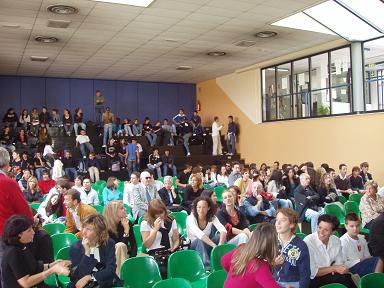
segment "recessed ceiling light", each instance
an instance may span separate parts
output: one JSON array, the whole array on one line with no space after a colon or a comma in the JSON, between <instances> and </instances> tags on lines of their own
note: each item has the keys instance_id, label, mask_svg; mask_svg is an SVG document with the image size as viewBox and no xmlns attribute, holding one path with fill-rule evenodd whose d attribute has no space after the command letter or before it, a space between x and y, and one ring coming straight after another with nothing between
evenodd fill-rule
<instances>
[{"instance_id":1,"label":"recessed ceiling light","mask_svg":"<svg viewBox=\"0 0 384 288\"><path fill-rule=\"evenodd\" d=\"M93 1L110 3L119 4L129 5L134 6L144 7L148 7L154 0L93 0Z\"/></svg>"},{"instance_id":2,"label":"recessed ceiling light","mask_svg":"<svg viewBox=\"0 0 384 288\"><path fill-rule=\"evenodd\" d=\"M30 60L32 61L45 62L47 60L48 60L49 57L45 56L30 56Z\"/></svg>"},{"instance_id":3,"label":"recessed ceiling light","mask_svg":"<svg viewBox=\"0 0 384 288\"><path fill-rule=\"evenodd\" d=\"M192 69L192 67L190 66L179 66L175 69L178 70L185 70L183 71L188 70Z\"/></svg>"},{"instance_id":4,"label":"recessed ceiling light","mask_svg":"<svg viewBox=\"0 0 384 288\"><path fill-rule=\"evenodd\" d=\"M35 41L43 43L53 43L58 42L58 38L49 36L36 36L35 39Z\"/></svg>"},{"instance_id":5,"label":"recessed ceiling light","mask_svg":"<svg viewBox=\"0 0 384 288\"><path fill-rule=\"evenodd\" d=\"M259 38L269 38L274 37L278 34L276 32L272 31L262 31L255 34L255 36Z\"/></svg>"},{"instance_id":6,"label":"recessed ceiling light","mask_svg":"<svg viewBox=\"0 0 384 288\"><path fill-rule=\"evenodd\" d=\"M206 54L206 55L216 57L221 56L225 56L226 54L226 52L222 51L212 51L207 53Z\"/></svg>"},{"instance_id":7,"label":"recessed ceiling light","mask_svg":"<svg viewBox=\"0 0 384 288\"><path fill-rule=\"evenodd\" d=\"M69 15L78 13L79 9L75 7L67 5L63 5L60 4L56 5L51 5L47 7L47 11L57 14L64 15Z\"/></svg>"}]
</instances>

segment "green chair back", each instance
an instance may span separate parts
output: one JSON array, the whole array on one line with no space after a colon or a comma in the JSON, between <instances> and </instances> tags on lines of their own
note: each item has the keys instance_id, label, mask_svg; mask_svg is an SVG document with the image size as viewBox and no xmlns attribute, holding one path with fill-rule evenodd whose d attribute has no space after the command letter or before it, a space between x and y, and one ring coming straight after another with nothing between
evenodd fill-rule
<instances>
[{"instance_id":1,"label":"green chair back","mask_svg":"<svg viewBox=\"0 0 384 288\"><path fill-rule=\"evenodd\" d=\"M66 246L66 247L61 248L56 255L56 259L66 260L70 260L69 250L70 246Z\"/></svg>"},{"instance_id":2,"label":"green chair back","mask_svg":"<svg viewBox=\"0 0 384 288\"><path fill-rule=\"evenodd\" d=\"M226 254L232 250L236 248L236 246L232 244L221 244L223 245L219 245L212 249L210 259L211 272L212 271L222 270L223 268L221 264L221 258Z\"/></svg>"},{"instance_id":3,"label":"green chair back","mask_svg":"<svg viewBox=\"0 0 384 288\"><path fill-rule=\"evenodd\" d=\"M124 192L124 181L119 181L117 189L118 190L122 192Z\"/></svg>"},{"instance_id":4,"label":"green chair back","mask_svg":"<svg viewBox=\"0 0 384 288\"><path fill-rule=\"evenodd\" d=\"M144 217L145 216L141 216L140 218L139 216L138 223L139 227L140 226L142 221L143 221Z\"/></svg>"},{"instance_id":5,"label":"green chair back","mask_svg":"<svg viewBox=\"0 0 384 288\"><path fill-rule=\"evenodd\" d=\"M96 210L99 214L103 214L104 208L102 205L96 205L98 204L94 205L91 205L92 207L96 209Z\"/></svg>"},{"instance_id":6,"label":"green chair back","mask_svg":"<svg viewBox=\"0 0 384 288\"><path fill-rule=\"evenodd\" d=\"M59 233L51 236L53 247L53 255L57 255L58 251L62 248L68 246L70 246L78 240L76 236L74 234L70 233Z\"/></svg>"},{"instance_id":7,"label":"green chair back","mask_svg":"<svg viewBox=\"0 0 384 288\"><path fill-rule=\"evenodd\" d=\"M98 197L100 205L104 205L104 201L103 197L102 188L101 191L98 191Z\"/></svg>"},{"instance_id":8,"label":"green chair back","mask_svg":"<svg viewBox=\"0 0 384 288\"><path fill-rule=\"evenodd\" d=\"M223 288L225 282L227 277L227 272L224 270L217 270L219 271L215 271L208 276L207 281L207 288Z\"/></svg>"},{"instance_id":9,"label":"green chair back","mask_svg":"<svg viewBox=\"0 0 384 288\"><path fill-rule=\"evenodd\" d=\"M222 196L223 192L228 188L225 186L218 186L214 188L214 192L216 193L217 197L217 202L222 202Z\"/></svg>"},{"instance_id":10,"label":"green chair back","mask_svg":"<svg viewBox=\"0 0 384 288\"><path fill-rule=\"evenodd\" d=\"M307 235L303 233L299 232L301 233L296 233L296 236L303 240Z\"/></svg>"},{"instance_id":11,"label":"green chair back","mask_svg":"<svg viewBox=\"0 0 384 288\"><path fill-rule=\"evenodd\" d=\"M36 210L37 211L41 203L30 203L29 206L30 208Z\"/></svg>"},{"instance_id":12,"label":"green chair back","mask_svg":"<svg viewBox=\"0 0 384 288\"><path fill-rule=\"evenodd\" d=\"M163 183L164 183L164 177L159 177L157 180Z\"/></svg>"},{"instance_id":13,"label":"green chair back","mask_svg":"<svg viewBox=\"0 0 384 288\"><path fill-rule=\"evenodd\" d=\"M154 286L154 284L162 280L158 266L154 258L147 256L139 256L127 259L123 264L121 268L120 277L123 282L124 280L124 287L137 288L150 288Z\"/></svg>"},{"instance_id":14,"label":"green chair back","mask_svg":"<svg viewBox=\"0 0 384 288\"><path fill-rule=\"evenodd\" d=\"M250 224L248 227L248 228L250 231L254 231L256 228L258 224L259 223L253 223L255 224Z\"/></svg>"},{"instance_id":15,"label":"green chair back","mask_svg":"<svg viewBox=\"0 0 384 288\"><path fill-rule=\"evenodd\" d=\"M204 265L197 251L193 250L181 250L175 252L171 254L168 260L168 278L183 278L191 282L197 281L206 277L206 273L205 270Z\"/></svg>"},{"instance_id":16,"label":"green chair back","mask_svg":"<svg viewBox=\"0 0 384 288\"><path fill-rule=\"evenodd\" d=\"M105 187L107 183L105 180L98 180L100 181L96 181L94 184L100 187Z\"/></svg>"},{"instance_id":17,"label":"green chair back","mask_svg":"<svg viewBox=\"0 0 384 288\"><path fill-rule=\"evenodd\" d=\"M296 231L296 235L298 233L302 233L301 232L299 225L297 225Z\"/></svg>"},{"instance_id":18,"label":"green chair back","mask_svg":"<svg viewBox=\"0 0 384 288\"><path fill-rule=\"evenodd\" d=\"M44 281L45 284L49 286L58 287L58 282L56 276L56 274L52 274L48 276Z\"/></svg>"},{"instance_id":19,"label":"green chair back","mask_svg":"<svg viewBox=\"0 0 384 288\"><path fill-rule=\"evenodd\" d=\"M358 193L355 194L353 194L349 195L349 199L347 200L352 201L354 201L358 203L359 205L362 197L362 194Z\"/></svg>"},{"instance_id":20,"label":"green chair back","mask_svg":"<svg viewBox=\"0 0 384 288\"><path fill-rule=\"evenodd\" d=\"M168 279L157 282L153 287L154 288L192 288L192 286L190 282L182 278L171 278L173 279Z\"/></svg>"},{"instance_id":21,"label":"green chair back","mask_svg":"<svg viewBox=\"0 0 384 288\"><path fill-rule=\"evenodd\" d=\"M359 288L367 288L380 287L384 287L384 273L371 273L362 277L359 282Z\"/></svg>"},{"instance_id":22,"label":"green chair back","mask_svg":"<svg viewBox=\"0 0 384 288\"><path fill-rule=\"evenodd\" d=\"M136 241L137 247L137 252L140 253L145 253L146 251L146 249L144 245L143 244L142 236L140 232L140 226L138 225L134 225L133 228L134 236Z\"/></svg>"},{"instance_id":23,"label":"green chair back","mask_svg":"<svg viewBox=\"0 0 384 288\"><path fill-rule=\"evenodd\" d=\"M329 284L319 287L322 288L347 288L347 287L341 284L337 283L331 283L333 284Z\"/></svg>"},{"instance_id":24,"label":"green chair back","mask_svg":"<svg viewBox=\"0 0 384 288\"><path fill-rule=\"evenodd\" d=\"M346 196L345 198L343 195L340 195L339 198L339 202L343 204L346 202L347 202Z\"/></svg>"},{"instance_id":25,"label":"green chair back","mask_svg":"<svg viewBox=\"0 0 384 288\"><path fill-rule=\"evenodd\" d=\"M350 213L354 213L358 216L360 217L360 215L359 204L357 202L353 201L348 201L344 203L344 210L346 215Z\"/></svg>"},{"instance_id":26,"label":"green chair back","mask_svg":"<svg viewBox=\"0 0 384 288\"><path fill-rule=\"evenodd\" d=\"M63 233L66 227L64 224L60 223L49 223L44 225L43 224L43 229L51 236L59 233Z\"/></svg>"},{"instance_id":27,"label":"green chair back","mask_svg":"<svg viewBox=\"0 0 384 288\"><path fill-rule=\"evenodd\" d=\"M182 212L183 211L179 212L173 212L169 214L171 215L175 218L180 235L185 233L186 225L186 221L188 214L186 212Z\"/></svg>"},{"instance_id":28,"label":"green chair back","mask_svg":"<svg viewBox=\"0 0 384 288\"><path fill-rule=\"evenodd\" d=\"M340 226L343 226L345 219L344 221L345 216L344 213L338 204L334 203L329 203L331 204L326 204L324 208L324 214L333 215L337 217L340 223Z\"/></svg>"}]
</instances>

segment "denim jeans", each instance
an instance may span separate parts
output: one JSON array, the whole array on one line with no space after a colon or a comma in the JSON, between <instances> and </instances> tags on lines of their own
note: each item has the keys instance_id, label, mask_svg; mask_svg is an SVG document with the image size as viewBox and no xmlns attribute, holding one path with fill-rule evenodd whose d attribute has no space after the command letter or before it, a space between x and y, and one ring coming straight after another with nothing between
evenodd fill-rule
<instances>
[{"instance_id":1,"label":"denim jeans","mask_svg":"<svg viewBox=\"0 0 384 288\"><path fill-rule=\"evenodd\" d=\"M64 125L64 129L67 135L70 136L72 128L72 124L68 125Z\"/></svg>"},{"instance_id":2,"label":"denim jeans","mask_svg":"<svg viewBox=\"0 0 384 288\"><path fill-rule=\"evenodd\" d=\"M210 255L213 248L209 245L204 242L204 241L197 238L191 242L191 248L192 250L196 250L199 254L203 262L206 269L209 269L210 265ZM220 235L218 234L214 236L209 238L216 244L218 244Z\"/></svg>"},{"instance_id":3,"label":"denim jeans","mask_svg":"<svg viewBox=\"0 0 384 288\"><path fill-rule=\"evenodd\" d=\"M78 134L78 129L79 125L83 130L86 130L86 125L83 123L74 123L73 126L74 124L74 129L76 137Z\"/></svg>"},{"instance_id":4,"label":"denim jeans","mask_svg":"<svg viewBox=\"0 0 384 288\"><path fill-rule=\"evenodd\" d=\"M127 165L128 175L129 179L132 173L137 171L137 164L136 160L127 160Z\"/></svg>"},{"instance_id":5,"label":"denim jeans","mask_svg":"<svg viewBox=\"0 0 384 288\"><path fill-rule=\"evenodd\" d=\"M184 135L183 136L183 144L186 150L187 154L191 153L190 152L189 147L189 140L192 135L192 133L188 133Z\"/></svg>"},{"instance_id":6,"label":"denim jeans","mask_svg":"<svg viewBox=\"0 0 384 288\"><path fill-rule=\"evenodd\" d=\"M104 124L104 129L103 142L103 146L107 144L107 141L112 138L112 123L108 123L110 124Z\"/></svg>"},{"instance_id":7,"label":"denim jeans","mask_svg":"<svg viewBox=\"0 0 384 288\"><path fill-rule=\"evenodd\" d=\"M168 165L166 164L164 165L163 166L163 176L166 176L168 173L168 169L172 169L172 176L177 176L177 170L175 165L172 165L172 167L168 167Z\"/></svg>"},{"instance_id":8,"label":"denim jeans","mask_svg":"<svg viewBox=\"0 0 384 288\"><path fill-rule=\"evenodd\" d=\"M227 147L228 153L233 154L237 153L236 152L236 136L234 134L230 133L229 135L228 133L227 142Z\"/></svg>"},{"instance_id":9,"label":"denim jeans","mask_svg":"<svg viewBox=\"0 0 384 288\"><path fill-rule=\"evenodd\" d=\"M233 244L237 246L241 244L247 243L249 239L247 235L245 233L241 233L237 235L233 238L228 241L229 244Z\"/></svg>"},{"instance_id":10,"label":"denim jeans","mask_svg":"<svg viewBox=\"0 0 384 288\"><path fill-rule=\"evenodd\" d=\"M161 169L161 165L156 164L156 165L151 164L147 164L147 167L151 170L156 170L157 174L157 178L163 177L162 176Z\"/></svg>"},{"instance_id":11,"label":"denim jeans","mask_svg":"<svg viewBox=\"0 0 384 288\"><path fill-rule=\"evenodd\" d=\"M42 172L46 169L44 168L36 168L35 171L36 176L37 180L41 180L42 176Z\"/></svg>"},{"instance_id":12,"label":"denim jeans","mask_svg":"<svg viewBox=\"0 0 384 288\"><path fill-rule=\"evenodd\" d=\"M151 147L155 146L156 145L157 135L158 134L152 133L145 133L145 135L148 140Z\"/></svg>"},{"instance_id":13,"label":"denim jeans","mask_svg":"<svg viewBox=\"0 0 384 288\"><path fill-rule=\"evenodd\" d=\"M87 155L86 150L87 148L89 152L93 152L94 150L94 149L91 143L87 142L80 144L79 147L81 153L84 158L84 156L86 157Z\"/></svg>"},{"instance_id":14,"label":"denim jeans","mask_svg":"<svg viewBox=\"0 0 384 288\"><path fill-rule=\"evenodd\" d=\"M311 209L307 209L305 212L305 218L309 218L311 222L311 227L312 233L316 232L317 231L318 221L319 216L323 215L324 212L323 209L319 211L316 211Z\"/></svg>"},{"instance_id":15,"label":"denim jeans","mask_svg":"<svg viewBox=\"0 0 384 288\"><path fill-rule=\"evenodd\" d=\"M72 182L77 176L77 172L75 168L71 167L72 168L65 168L64 171L66 175L68 175Z\"/></svg>"}]
</instances>

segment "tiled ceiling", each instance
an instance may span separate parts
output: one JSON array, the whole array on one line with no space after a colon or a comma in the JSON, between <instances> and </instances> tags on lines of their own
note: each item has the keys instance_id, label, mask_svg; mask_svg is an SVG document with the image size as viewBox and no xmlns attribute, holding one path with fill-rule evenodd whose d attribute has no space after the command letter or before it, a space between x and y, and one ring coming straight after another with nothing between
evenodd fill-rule
<instances>
[{"instance_id":1,"label":"tiled ceiling","mask_svg":"<svg viewBox=\"0 0 384 288\"><path fill-rule=\"evenodd\" d=\"M319 2L318 0L156 0L147 8L97 2L89 0L0 0L0 74L86 78L194 83L230 73L237 69L295 51L310 47L336 39L336 36L272 26L268 24ZM80 11L74 15L57 15L47 11L47 7L54 4L63 4L77 7ZM72 21L67 29L47 27L48 19L67 20ZM254 37L255 32L270 30L277 31L278 36L271 39L261 39ZM37 36L53 36L59 38L58 43L48 44L38 43L33 39ZM233 43L241 40L249 40L256 41L256 45L248 48L237 47ZM225 51L228 55L221 57L212 57L205 55L208 51ZM46 56L50 58L45 62L32 62L29 56ZM192 66L191 70L185 71L175 70L180 65ZM18 28L8 27L17 23Z\"/></svg>"}]
</instances>

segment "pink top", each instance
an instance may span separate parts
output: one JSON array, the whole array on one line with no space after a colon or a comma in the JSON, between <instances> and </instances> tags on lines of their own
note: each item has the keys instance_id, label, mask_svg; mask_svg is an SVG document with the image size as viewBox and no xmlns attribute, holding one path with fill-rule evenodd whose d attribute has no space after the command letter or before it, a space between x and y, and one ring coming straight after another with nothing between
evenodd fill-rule
<instances>
[{"instance_id":1,"label":"pink top","mask_svg":"<svg viewBox=\"0 0 384 288\"><path fill-rule=\"evenodd\" d=\"M260 260L252 260L247 266L245 274L242 276L234 276L232 273L233 265L231 265L231 261L233 254L237 249L235 249L223 256L221 262L223 267L228 273L228 275L223 288L264 288L262 287L271 288L281 288L276 282L273 277L268 264L266 261L262 261L256 271L252 272L254 265Z\"/></svg>"}]
</instances>

